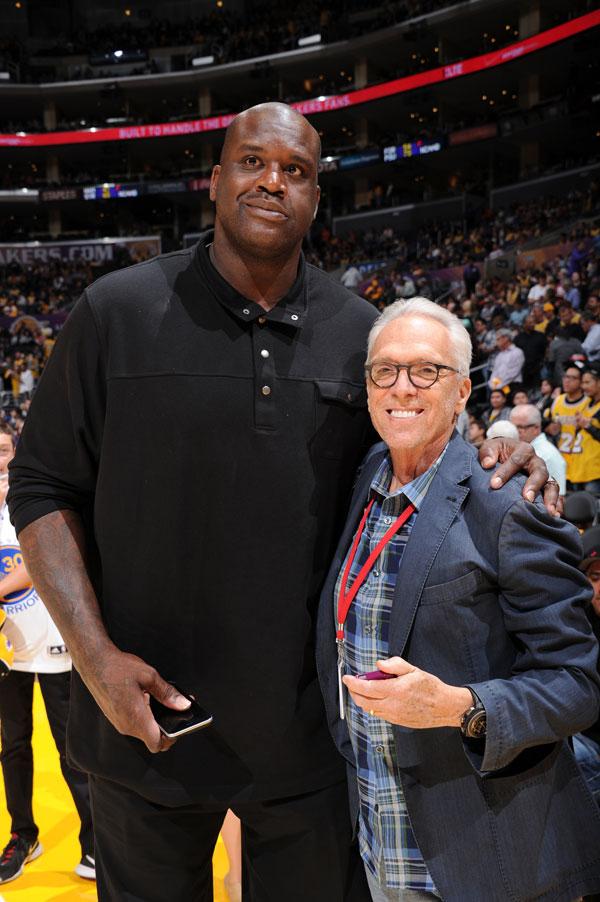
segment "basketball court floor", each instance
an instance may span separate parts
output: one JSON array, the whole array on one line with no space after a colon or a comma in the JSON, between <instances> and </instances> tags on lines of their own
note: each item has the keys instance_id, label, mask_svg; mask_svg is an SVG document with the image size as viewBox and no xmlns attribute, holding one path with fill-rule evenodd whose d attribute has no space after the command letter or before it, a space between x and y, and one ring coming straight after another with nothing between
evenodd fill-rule
<instances>
[{"instance_id":1,"label":"basketball court floor","mask_svg":"<svg viewBox=\"0 0 600 902\"><path fill-rule=\"evenodd\" d=\"M95 884L77 877L73 870L79 860L80 852L77 840L78 822L70 795L60 773L58 757L47 722L39 689L36 685L34 701L34 746L35 766L34 809L44 853L25 868L23 875L13 882L0 886L0 895L7 902L97 902ZM223 844L219 838L214 858L215 902L227 902L223 887L223 878L227 870L227 860ZM9 840L10 824L4 805L3 787L0 786L0 846Z\"/></svg>"}]
</instances>

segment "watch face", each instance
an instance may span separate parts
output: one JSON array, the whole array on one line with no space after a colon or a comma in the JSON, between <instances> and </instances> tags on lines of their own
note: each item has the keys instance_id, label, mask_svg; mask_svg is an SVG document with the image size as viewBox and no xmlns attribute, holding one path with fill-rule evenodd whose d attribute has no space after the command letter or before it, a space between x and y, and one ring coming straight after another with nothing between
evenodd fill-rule
<instances>
[{"instance_id":1,"label":"watch face","mask_svg":"<svg viewBox=\"0 0 600 902\"><path fill-rule=\"evenodd\" d=\"M473 738L480 738L485 736L487 726L486 713L483 709L474 713L468 724L467 731L467 735Z\"/></svg>"}]
</instances>

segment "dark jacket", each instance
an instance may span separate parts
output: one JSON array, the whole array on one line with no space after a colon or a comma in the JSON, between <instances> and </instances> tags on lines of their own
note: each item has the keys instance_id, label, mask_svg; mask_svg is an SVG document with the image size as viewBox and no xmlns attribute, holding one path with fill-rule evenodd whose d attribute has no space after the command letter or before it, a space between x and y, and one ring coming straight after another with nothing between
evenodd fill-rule
<instances>
[{"instance_id":1,"label":"dark jacket","mask_svg":"<svg viewBox=\"0 0 600 902\"><path fill-rule=\"evenodd\" d=\"M499 491L489 489L490 473L478 465L475 452L455 433L419 513L401 562L390 623L389 654L401 656L452 685L471 685L486 706L488 727L486 741L466 741L457 728L394 729L401 783L417 841L435 883L445 902L522 902L533 899L569 902L600 887L600 813L589 794L565 739L598 717L597 645L584 609L591 590L577 567L582 553L578 535L570 523L550 517L541 504L526 503L520 496L522 481L517 479ZM338 716L333 594L336 579L364 506L371 480L387 449L381 444L369 452L357 482L346 525L322 594L318 624L317 663L332 735L349 765L352 811L359 810L353 755L346 724Z\"/></svg>"}]
</instances>

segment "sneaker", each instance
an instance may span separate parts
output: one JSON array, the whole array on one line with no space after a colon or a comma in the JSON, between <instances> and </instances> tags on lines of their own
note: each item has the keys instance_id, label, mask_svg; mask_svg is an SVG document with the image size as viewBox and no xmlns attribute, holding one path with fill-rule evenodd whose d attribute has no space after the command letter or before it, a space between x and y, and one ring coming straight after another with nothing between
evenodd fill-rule
<instances>
[{"instance_id":1,"label":"sneaker","mask_svg":"<svg viewBox=\"0 0 600 902\"><path fill-rule=\"evenodd\" d=\"M5 847L0 857L0 884L9 882L17 878L22 874L25 864L34 860L42 854L43 848L37 839L32 843L21 837L17 833L13 833L9 842Z\"/></svg>"},{"instance_id":2,"label":"sneaker","mask_svg":"<svg viewBox=\"0 0 600 902\"><path fill-rule=\"evenodd\" d=\"M95 861L94 857L88 854L82 856L80 863L76 866L75 873L79 876L85 879L92 880L96 879Z\"/></svg>"}]
</instances>

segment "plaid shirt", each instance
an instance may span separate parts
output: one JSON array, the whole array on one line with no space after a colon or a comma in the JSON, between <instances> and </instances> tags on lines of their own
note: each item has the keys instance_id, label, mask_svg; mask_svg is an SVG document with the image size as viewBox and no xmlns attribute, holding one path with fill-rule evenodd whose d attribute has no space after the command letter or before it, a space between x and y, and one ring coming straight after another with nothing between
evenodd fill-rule
<instances>
[{"instance_id":1,"label":"plaid shirt","mask_svg":"<svg viewBox=\"0 0 600 902\"><path fill-rule=\"evenodd\" d=\"M356 759L360 801L359 842L362 858L381 886L435 892L435 887L419 849L409 819L398 770L392 724L371 716L356 705L346 693L347 722ZM370 495L374 500L350 573L347 588L351 586L370 552L410 501L417 510L385 546L350 607L345 626L344 659L345 673L352 674L374 670L376 660L388 657L390 615L398 572L404 550L415 522L418 511L443 458L443 451L433 465L422 475L392 494L387 490L393 473L389 454L382 462L371 483ZM336 583L334 617L337 608L342 573L347 563L347 557Z\"/></svg>"}]
</instances>

